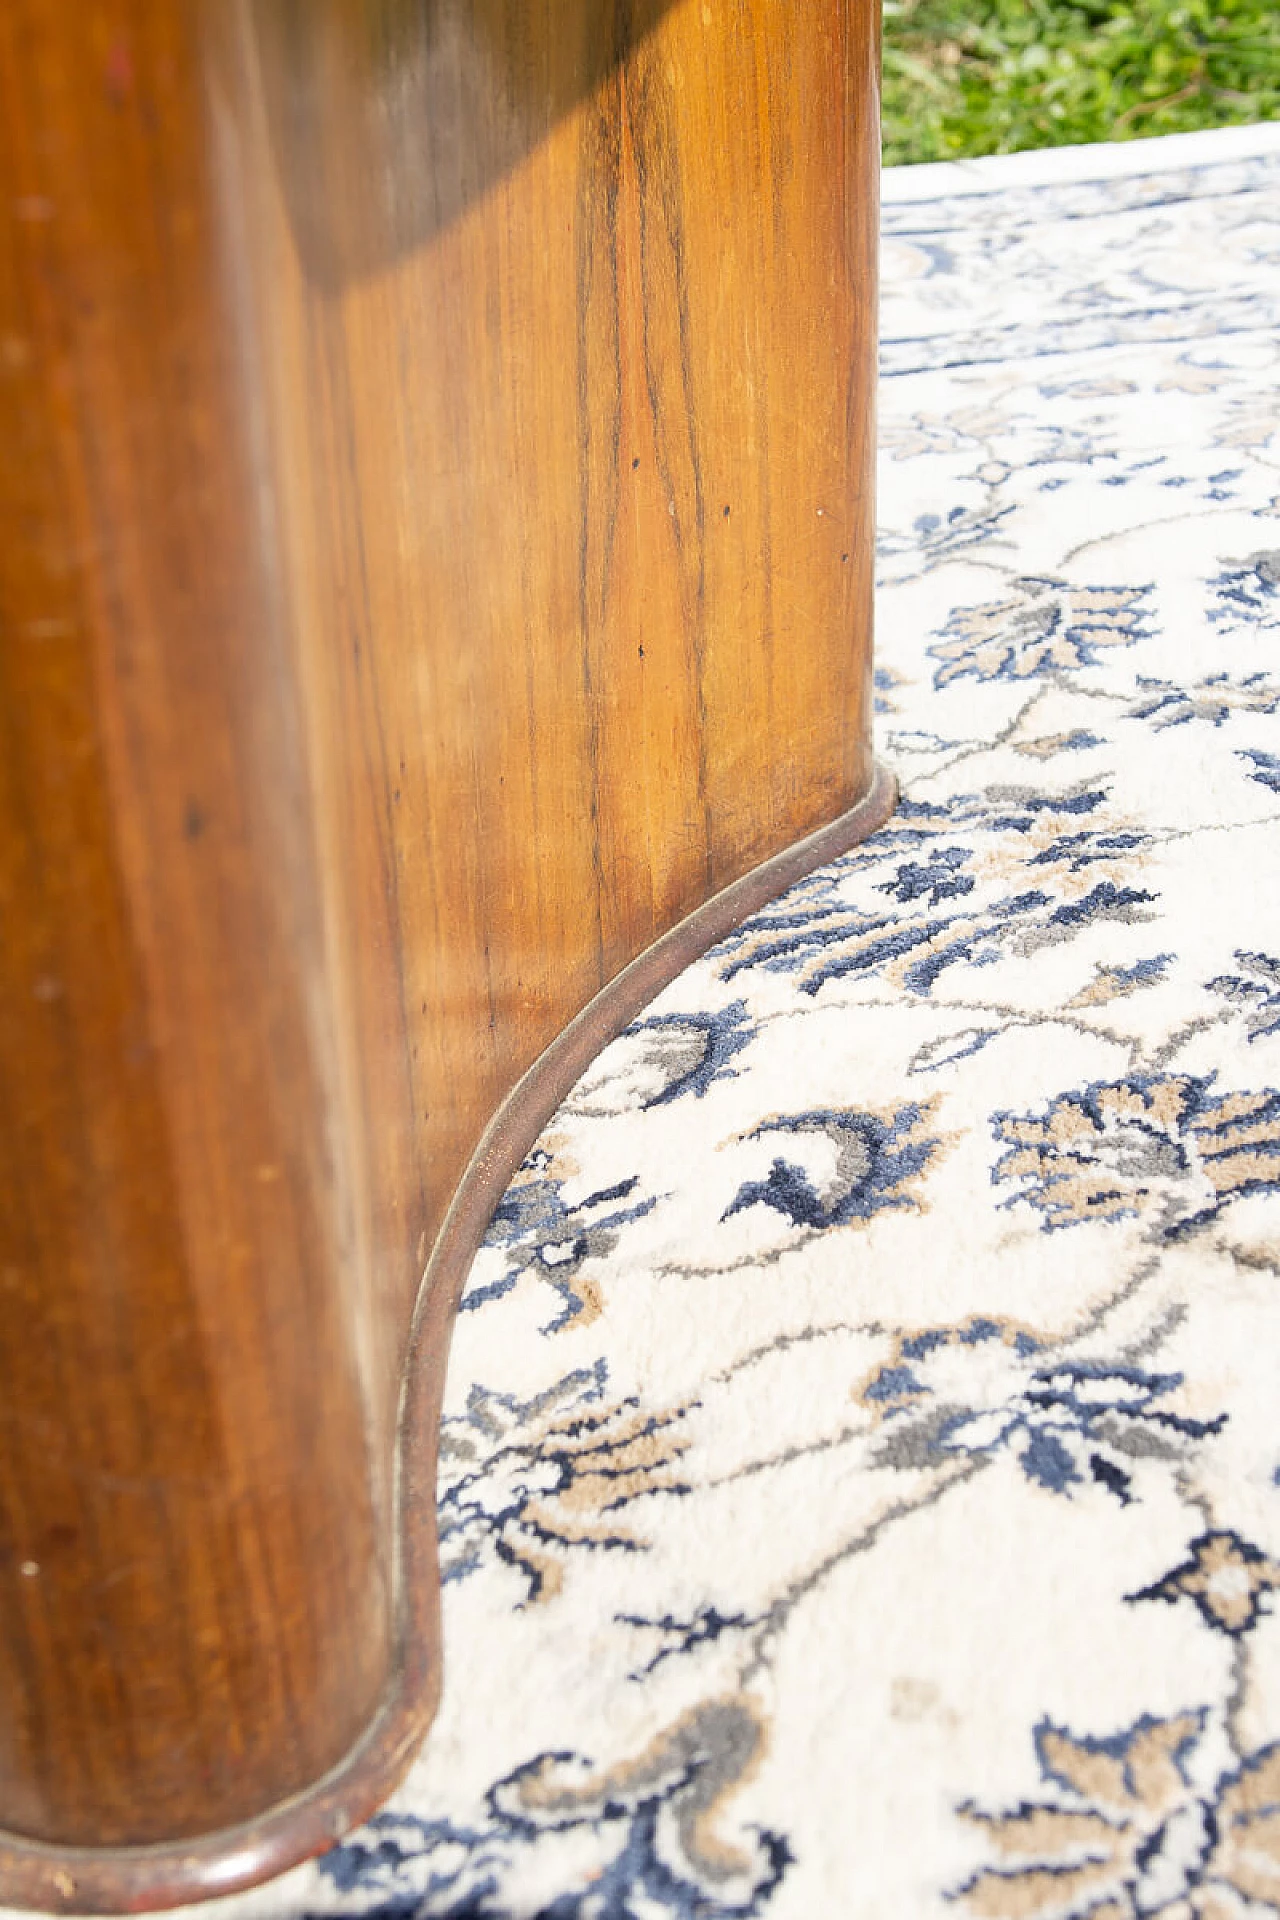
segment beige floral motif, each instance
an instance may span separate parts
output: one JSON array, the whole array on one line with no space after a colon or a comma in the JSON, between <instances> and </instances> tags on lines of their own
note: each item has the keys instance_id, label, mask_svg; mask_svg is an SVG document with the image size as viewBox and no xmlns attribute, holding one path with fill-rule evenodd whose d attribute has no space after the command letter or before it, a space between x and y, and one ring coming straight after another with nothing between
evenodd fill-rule
<instances>
[{"instance_id":1,"label":"beige floral motif","mask_svg":"<svg viewBox=\"0 0 1280 1920\"><path fill-rule=\"evenodd\" d=\"M1097 378L1067 382L1051 390L1053 397L1068 395L1076 399L1116 397L1137 392L1139 388L1134 380L1116 377L1097 377Z\"/></svg>"},{"instance_id":2,"label":"beige floral motif","mask_svg":"<svg viewBox=\"0 0 1280 1920\"><path fill-rule=\"evenodd\" d=\"M983 442L1010 425L1010 415L1000 408L988 404L965 408L955 409L944 415L923 411L901 419L889 418L881 423L880 448L898 460L954 451L964 446Z\"/></svg>"},{"instance_id":3,"label":"beige floral motif","mask_svg":"<svg viewBox=\"0 0 1280 1920\"><path fill-rule=\"evenodd\" d=\"M1215 1812L1219 1840L1210 1864L1220 1878L1246 1898L1259 1902L1274 1912L1280 1903L1280 1743L1256 1755L1221 1792ZM1203 1908L1207 1920L1211 1909Z\"/></svg>"},{"instance_id":4,"label":"beige floral motif","mask_svg":"<svg viewBox=\"0 0 1280 1920\"><path fill-rule=\"evenodd\" d=\"M1145 601L1151 590L1149 586L1075 586L1056 578L1025 578L1017 582L1018 596L953 611L941 638L929 650L941 664L935 677L939 687L967 674L986 679L1018 679L1094 663L1098 649L1129 645L1144 633Z\"/></svg>"},{"instance_id":5,"label":"beige floral motif","mask_svg":"<svg viewBox=\"0 0 1280 1920\"><path fill-rule=\"evenodd\" d=\"M988 1814L968 1805L960 1810L965 1817L981 1826L1004 1865L981 1870L961 1891L971 1911L987 1920L1075 1920L1075 1916L1129 1915L1135 1911L1130 1897L1140 1874L1139 1859L1171 1816L1194 1798L1183 1767L1183 1754L1201 1733L1202 1717L1190 1714L1166 1721L1143 1720L1121 1741L1081 1740L1045 1722L1037 1731L1036 1740L1042 1775L1066 1794L1065 1804L1024 1804L1010 1814Z\"/></svg>"},{"instance_id":6,"label":"beige floral motif","mask_svg":"<svg viewBox=\"0 0 1280 1920\"><path fill-rule=\"evenodd\" d=\"M1099 1083L1059 1096L1042 1115L995 1114L992 1128L1009 1149L996 1164L993 1179L1026 1181L1020 1196L1041 1210L1050 1229L1131 1215L1153 1216L1154 1230L1163 1235L1179 1234L1216 1216L1227 1203L1247 1193L1280 1187L1280 1093L1270 1090L1215 1094L1213 1077L1136 1074L1116 1083Z\"/></svg>"},{"instance_id":7,"label":"beige floral motif","mask_svg":"<svg viewBox=\"0 0 1280 1920\"><path fill-rule=\"evenodd\" d=\"M689 1441L679 1430L689 1406L651 1410L630 1399L595 1408L580 1403L565 1410L562 1397L558 1404L475 1408L468 1422L449 1422L441 1438L446 1480L441 1489L440 1518L445 1571L458 1578L477 1564L487 1543L525 1578L530 1602L548 1601L561 1591L566 1559L575 1549L639 1551L648 1543L621 1513L645 1496L688 1492L677 1468ZM495 1426L502 1432L499 1445L484 1447L471 1437L471 1429L496 1439Z\"/></svg>"},{"instance_id":8,"label":"beige floral motif","mask_svg":"<svg viewBox=\"0 0 1280 1920\"><path fill-rule=\"evenodd\" d=\"M1177 392L1196 395L1218 391L1229 382L1230 376L1225 370L1202 367L1190 362L1180 363L1178 371L1158 383L1156 390L1160 392Z\"/></svg>"},{"instance_id":9,"label":"beige floral motif","mask_svg":"<svg viewBox=\"0 0 1280 1920\"><path fill-rule=\"evenodd\" d=\"M972 867L975 877L986 883L1024 883L1030 873L1039 885L1052 885L1056 902L1068 903L1086 898L1102 883L1119 890L1141 881L1147 857L1143 834L1133 819L1106 805L1088 817L1095 837L1087 859L1081 857L1078 820L1072 805L1079 800L1079 790L1056 797L1037 795L1037 809L1016 844L995 842L976 849ZM1013 938L1018 951L1028 952L1064 937L1062 920L1021 930ZM1145 893L1128 898L1129 916L1148 918L1141 909L1152 896ZM1019 789L1009 787L1006 798L1011 810L1018 805Z\"/></svg>"},{"instance_id":10,"label":"beige floral motif","mask_svg":"<svg viewBox=\"0 0 1280 1920\"><path fill-rule=\"evenodd\" d=\"M877 1426L890 1422L919 1401L925 1390L917 1373L923 1360L931 1362L936 1376L940 1357L944 1363L939 1377L930 1379L929 1395L941 1397L952 1411L954 1397L962 1390L960 1369L945 1364L950 1356L964 1357L980 1351L988 1354L1006 1352L1015 1364L1019 1385L1027 1365L1032 1364L1044 1340L1040 1330L1008 1316L982 1316L945 1329L907 1329L893 1336L887 1353L850 1387L850 1398L868 1410Z\"/></svg>"},{"instance_id":11,"label":"beige floral motif","mask_svg":"<svg viewBox=\"0 0 1280 1920\"><path fill-rule=\"evenodd\" d=\"M1140 693L1128 710L1130 717L1149 720L1158 731L1195 721L1220 726L1235 713L1273 714L1280 705L1280 687L1260 673L1234 679L1220 672L1190 685L1139 679ZM1257 556L1257 561L1272 559L1268 556Z\"/></svg>"},{"instance_id":12,"label":"beige floral motif","mask_svg":"<svg viewBox=\"0 0 1280 1920\"><path fill-rule=\"evenodd\" d=\"M756 967L782 970L810 995L837 977L869 975L900 996L927 995L949 967L985 962L1009 951L1024 957L1047 946L1065 944L1102 918L1130 925L1154 918L1157 896L1145 886L1151 839L1133 817L1112 805L1105 787L1079 781L1067 790L1048 794L1039 786L1004 784L959 797L945 809L915 803L910 821L861 856L859 877L870 882L848 903L839 893L818 900L798 889L778 910L753 917L721 947L720 975L727 982ZM812 911L807 923L797 924L799 902Z\"/></svg>"},{"instance_id":13,"label":"beige floral motif","mask_svg":"<svg viewBox=\"0 0 1280 1920\"><path fill-rule=\"evenodd\" d=\"M1193 1600L1207 1624L1235 1637L1251 1630L1262 1616L1266 1595L1280 1587L1280 1564L1232 1531L1220 1530L1205 1532L1191 1543L1189 1559L1151 1586L1132 1596L1132 1600L1158 1599L1175 1603L1182 1595Z\"/></svg>"},{"instance_id":14,"label":"beige floral motif","mask_svg":"<svg viewBox=\"0 0 1280 1920\"><path fill-rule=\"evenodd\" d=\"M1050 760L1065 752L1071 751L1083 746L1090 746L1098 744L1097 740L1086 732L1078 729L1038 736L1022 740L1014 739L1009 742L1013 750L1022 756L1042 761Z\"/></svg>"},{"instance_id":15,"label":"beige floral motif","mask_svg":"<svg viewBox=\"0 0 1280 1920\"><path fill-rule=\"evenodd\" d=\"M911 685L906 677L890 666L878 664L874 673L875 709L878 714L893 714L899 712L899 705L894 696L899 690Z\"/></svg>"},{"instance_id":16,"label":"beige floral motif","mask_svg":"<svg viewBox=\"0 0 1280 1920\"><path fill-rule=\"evenodd\" d=\"M1280 397L1259 393L1242 398L1233 398L1226 403L1221 421L1213 437L1213 445L1224 448L1255 449L1267 446L1280 429Z\"/></svg>"},{"instance_id":17,"label":"beige floral motif","mask_svg":"<svg viewBox=\"0 0 1280 1920\"><path fill-rule=\"evenodd\" d=\"M648 1803L660 1807L681 1857L704 1879L718 1886L750 1877L756 1864L752 1851L727 1839L721 1827L726 1804L756 1772L767 1745L767 1728L758 1705L748 1694L703 1701L657 1733L638 1755L598 1770L559 1755L548 1755L513 1778L500 1810L538 1824L556 1826L600 1818L605 1809L632 1809Z\"/></svg>"},{"instance_id":18,"label":"beige floral motif","mask_svg":"<svg viewBox=\"0 0 1280 1920\"><path fill-rule=\"evenodd\" d=\"M1189 1769L1206 1723L1203 1711L1160 1720L1145 1716L1122 1734L1106 1739L1082 1738L1046 1722L1036 1732L1041 1776L1055 1798L995 1814L965 1805L960 1814L982 1828L1002 1864L982 1868L957 1892L971 1913L985 1920L1198 1920L1243 1920L1257 1901L1269 1913L1280 1891L1280 1746L1265 1748L1201 1794Z\"/></svg>"},{"instance_id":19,"label":"beige floral motif","mask_svg":"<svg viewBox=\"0 0 1280 1920\"><path fill-rule=\"evenodd\" d=\"M541 1573L537 1597L549 1597L561 1587L563 1552L579 1545L638 1547L641 1536L612 1516L644 1495L685 1491L676 1469L689 1440L673 1430L686 1408L651 1414L624 1402L591 1417L560 1421L549 1427L539 1448L539 1456L557 1466L556 1483L545 1495L525 1502L507 1540L516 1556Z\"/></svg>"},{"instance_id":20,"label":"beige floral motif","mask_svg":"<svg viewBox=\"0 0 1280 1920\"><path fill-rule=\"evenodd\" d=\"M1069 1008L1083 1008L1109 1004L1160 982L1170 955L1161 955L1129 967L1095 964L1094 977L1066 1003Z\"/></svg>"}]
</instances>

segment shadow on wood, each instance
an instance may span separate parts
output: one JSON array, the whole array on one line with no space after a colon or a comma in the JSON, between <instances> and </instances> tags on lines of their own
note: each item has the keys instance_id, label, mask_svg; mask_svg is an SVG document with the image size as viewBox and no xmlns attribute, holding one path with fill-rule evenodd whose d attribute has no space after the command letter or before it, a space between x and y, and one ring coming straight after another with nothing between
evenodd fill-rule
<instances>
[{"instance_id":1,"label":"shadow on wood","mask_svg":"<svg viewBox=\"0 0 1280 1920\"><path fill-rule=\"evenodd\" d=\"M673 5L673 0L602 0L592 9L551 0L517 9L502 0L252 0L244 17L261 85L271 152L296 244L310 280L330 289L404 259L496 186L617 68L625 65Z\"/></svg>"}]
</instances>

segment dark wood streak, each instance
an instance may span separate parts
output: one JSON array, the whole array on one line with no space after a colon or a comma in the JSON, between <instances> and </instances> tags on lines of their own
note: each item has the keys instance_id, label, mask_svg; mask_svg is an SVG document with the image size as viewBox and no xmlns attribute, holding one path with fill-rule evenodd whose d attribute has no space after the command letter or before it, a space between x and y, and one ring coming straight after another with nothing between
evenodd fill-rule
<instances>
[{"instance_id":1,"label":"dark wood streak","mask_svg":"<svg viewBox=\"0 0 1280 1920\"><path fill-rule=\"evenodd\" d=\"M590 810L595 897L593 904L601 985L607 977L602 914L606 885L601 829L602 752L599 719L603 674L599 640L607 615L612 557L619 503L621 419L622 408L618 270L618 205L621 188L621 75L617 72L600 88L597 101L584 113L577 202L577 382L579 453L581 468L579 620L581 629L582 697L589 732Z\"/></svg>"},{"instance_id":2,"label":"dark wood streak","mask_svg":"<svg viewBox=\"0 0 1280 1920\"><path fill-rule=\"evenodd\" d=\"M489 1205L589 1051L733 913L831 849L884 813L884 785L869 799L876 123L873 0L77 0L11 0L0 12L0 894L0 1736L0 1896L68 1906L173 1900L247 1880L322 1844L393 1782L431 1713L440 1673L431 1500L435 1427L453 1305Z\"/></svg>"},{"instance_id":3,"label":"dark wood streak","mask_svg":"<svg viewBox=\"0 0 1280 1920\"><path fill-rule=\"evenodd\" d=\"M627 93L628 118L637 174L640 271L645 379L659 471L668 496L677 555L687 667L686 679L693 696L697 794L706 853L706 885L713 885L714 826L711 818L706 759L709 734L703 678L706 580L705 561L706 510L698 439L701 411L694 388L690 335L691 324L682 218L674 102L652 47L641 45L632 62L634 80ZM673 351L678 370L678 385L665 376Z\"/></svg>"}]
</instances>

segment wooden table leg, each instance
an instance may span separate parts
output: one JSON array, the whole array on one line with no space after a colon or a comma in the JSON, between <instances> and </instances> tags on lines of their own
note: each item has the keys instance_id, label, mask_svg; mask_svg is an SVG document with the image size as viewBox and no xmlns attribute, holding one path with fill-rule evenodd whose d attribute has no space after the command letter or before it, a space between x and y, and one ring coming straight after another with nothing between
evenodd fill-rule
<instances>
[{"instance_id":1,"label":"wooden table leg","mask_svg":"<svg viewBox=\"0 0 1280 1920\"><path fill-rule=\"evenodd\" d=\"M390 1790L431 1718L440 1676L433 1453L450 1320L485 1218L543 1122L600 1045L716 933L883 819L893 794L870 760L878 7L849 0L10 0L0 14L0 1092L0 1903L131 1911L247 1884L328 1843Z\"/></svg>"}]
</instances>

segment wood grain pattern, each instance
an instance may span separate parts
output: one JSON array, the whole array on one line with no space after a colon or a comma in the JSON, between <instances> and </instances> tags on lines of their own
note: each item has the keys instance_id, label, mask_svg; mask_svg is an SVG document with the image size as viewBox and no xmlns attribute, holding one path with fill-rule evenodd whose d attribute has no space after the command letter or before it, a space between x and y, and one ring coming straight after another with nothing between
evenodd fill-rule
<instances>
[{"instance_id":1,"label":"wood grain pattern","mask_svg":"<svg viewBox=\"0 0 1280 1920\"><path fill-rule=\"evenodd\" d=\"M0 490L0 728L0 1076L0 1823L30 1844L123 1849L251 1822L343 1760L382 1702L382 1788L439 1681L435 1644L405 1653L393 1472L404 1360L422 1269L487 1122L545 1048L627 965L724 889L868 794L878 36L871 0L210 0L12 0L0 19ZM461 1256L456 1247L421 1320L415 1379L420 1499ZM95 1873L66 1869L95 1901L192 1896L172 1863ZM0 1852L0 1898L60 1890L18 1840ZM269 1843L238 1842L254 1873L334 1830ZM229 1884L210 1841L195 1878Z\"/></svg>"},{"instance_id":2,"label":"wood grain pattern","mask_svg":"<svg viewBox=\"0 0 1280 1920\"><path fill-rule=\"evenodd\" d=\"M0 1808L6 1825L42 1839L109 1844L146 1841L241 1817L314 1777L358 1734L376 1705L388 1658L387 1600L368 1483L364 1411L348 1326L341 1192L333 1176L317 884L287 643L255 521L255 481L202 151L201 53L179 9L13 5L0 16L3 342L0 859L0 1128Z\"/></svg>"}]
</instances>

